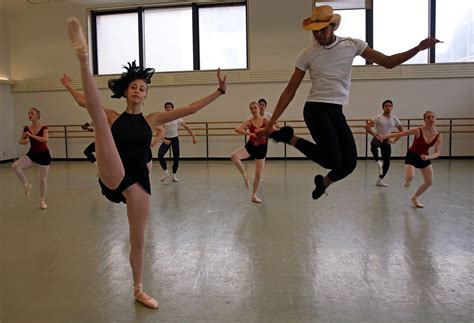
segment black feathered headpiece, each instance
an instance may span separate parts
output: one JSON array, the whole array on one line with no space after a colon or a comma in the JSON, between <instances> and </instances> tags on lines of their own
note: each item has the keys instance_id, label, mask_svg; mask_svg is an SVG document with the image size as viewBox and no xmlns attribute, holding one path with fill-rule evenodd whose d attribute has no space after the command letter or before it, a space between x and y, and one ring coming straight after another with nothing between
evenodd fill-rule
<instances>
[{"instance_id":1,"label":"black feathered headpiece","mask_svg":"<svg viewBox=\"0 0 474 323\"><path fill-rule=\"evenodd\" d=\"M155 71L155 68L145 68L136 65L136 60L131 63L127 62L128 66L123 65L123 67L126 71L121 74L120 78L116 79L112 79L108 81L108 86L113 93L112 98L119 98L124 97L124 92L128 87L131 82L138 79L144 80L146 84L151 84L151 79Z\"/></svg>"}]
</instances>

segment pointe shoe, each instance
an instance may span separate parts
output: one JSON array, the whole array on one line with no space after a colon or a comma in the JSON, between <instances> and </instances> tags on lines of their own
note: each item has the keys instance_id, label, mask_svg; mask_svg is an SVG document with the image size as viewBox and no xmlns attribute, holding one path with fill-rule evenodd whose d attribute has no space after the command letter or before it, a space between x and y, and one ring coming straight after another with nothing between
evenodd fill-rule
<instances>
[{"instance_id":1,"label":"pointe shoe","mask_svg":"<svg viewBox=\"0 0 474 323\"><path fill-rule=\"evenodd\" d=\"M146 294L143 290L140 283L140 285L139 289L135 289L134 294L135 300L141 303L147 307L154 309L157 309L159 306L157 301L153 298Z\"/></svg>"},{"instance_id":2,"label":"pointe shoe","mask_svg":"<svg viewBox=\"0 0 474 323\"><path fill-rule=\"evenodd\" d=\"M406 180L405 179L404 186L405 188L409 188L410 186L410 182Z\"/></svg>"},{"instance_id":3,"label":"pointe shoe","mask_svg":"<svg viewBox=\"0 0 474 323\"><path fill-rule=\"evenodd\" d=\"M252 196L251 201L255 203L262 203L262 200L256 196Z\"/></svg>"},{"instance_id":4,"label":"pointe shoe","mask_svg":"<svg viewBox=\"0 0 474 323\"><path fill-rule=\"evenodd\" d=\"M411 201L413 205L414 206L418 208L423 208L424 206L424 205L418 202L417 197L413 196L411 199Z\"/></svg>"},{"instance_id":5,"label":"pointe shoe","mask_svg":"<svg viewBox=\"0 0 474 323\"><path fill-rule=\"evenodd\" d=\"M26 197L29 197L32 189L32 185L33 184L29 183L28 184L24 186L24 189Z\"/></svg>"},{"instance_id":6,"label":"pointe shoe","mask_svg":"<svg viewBox=\"0 0 474 323\"><path fill-rule=\"evenodd\" d=\"M41 200L40 203L40 208L43 210L47 209L47 205L44 200Z\"/></svg>"},{"instance_id":7,"label":"pointe shoe","mask_svg":"<svg viewBox=\"0 0 474 323\"><path fill-rule=\"evenodd\" d=\"M68 17L67 20L68 35L72 46L76 52L76 54L81 61L88 64L88 48L86 39L84 35L83 30L80 23L76 17Z\"/></svg>"}]
</instances>

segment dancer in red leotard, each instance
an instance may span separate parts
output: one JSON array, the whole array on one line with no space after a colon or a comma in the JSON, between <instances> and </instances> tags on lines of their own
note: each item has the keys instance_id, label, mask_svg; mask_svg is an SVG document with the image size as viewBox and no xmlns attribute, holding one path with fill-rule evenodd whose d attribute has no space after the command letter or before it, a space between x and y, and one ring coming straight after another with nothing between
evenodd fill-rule
<instances>
[{"instance_id":1,"label":"dancer in red leotard","mask_svg":"<svg viewBox=\"0 0 474 323\"><path fill-rule=\"evenodd\" d=\"M46 209L47 205L45 201L45 197L47 189L47 177L49 170L49 166L51 162L51 158L47 143L49 138L48 133L48 127L40 122L41 113L39 109L33 107L28 110L28 117L31 122L31 125L24 127L23 133L19 141L20 145L25 145L30 142L31 147L27 153L15 162L11 167L23 185L26 196L29 196L32 188L32 184L28 182L23 170L35 164L37 165L39 172L40 209Z\"/></svg>"},{"instance_id":2,"label":"dancer in red leotard","mask_svg":"<svg viewBox=\"0 0 474 323\"><path fill-rule=\"evenodd\" d=\"M236 132L242 135L247 135L249 138L245 146L234 151L231 155L231 159L243 177L246 187L249 188L249 178L241 161L243 159L254 157L256 167L255 172L255 176L253 184L253 189L251 197L251 201L257 203L261 203L262 201L257 195L261 177L262 177L266 154L267 154L267 141L265 137L258 139L257 134L266 126L269 120L260 115L260 108L259 104L255 102L251 102L249 107L252 117L243 122L240 126L235 129Z\"/></svg>"},{"instance_id":3,"label":"dancer in red leotard","mask_svg":"<svg viewBox=\"0 0 474 323\"><path fill-rule=\"evenodd\" d=\"M405 167L406 173L404 186L408 188L414 177L415 169L416 168L420 169L424 179L423 183L411 198L411 203L418 208L423 208L423 204L418 201L419 196L425 192L432 184L433 174L433 170L430 160L438 158L440 155L442 143L442 136L436 129L436 116L434 112L430 111L426 111L423 116L425 125L421 127L410 129L410 130L392 134L384 137L384 139L393 138L398 138L405 136L414 135L415 137L413 142L406 155L405 162ZM434 153L429 154L429 148L435 145Z\"/></svg>"}]
</instances>

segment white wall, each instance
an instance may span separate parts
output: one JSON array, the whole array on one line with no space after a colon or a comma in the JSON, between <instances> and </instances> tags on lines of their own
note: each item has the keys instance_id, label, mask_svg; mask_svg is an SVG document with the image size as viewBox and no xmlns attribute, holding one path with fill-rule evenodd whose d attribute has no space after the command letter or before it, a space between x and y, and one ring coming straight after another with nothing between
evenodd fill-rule
<instances>
[{"instance_id":1,"label":"white wall","mask_svg":"<svg viewBox=\"0 0 474 323\"><path fill-rule=\"evenodd\" d=\"M53 5L33 6L23 3L11 4L8 10L8 18L12 78L16 81L13 97L14 101L15 130L27 122L26 115L27 108L34 105L42 110L43 122L50 124L80 124L88 120L86 112L76 107L66 91L60 89L58 81L63 72L69 73L77 81L79 73L73 52L68 43L65 27L65 19L69 16L77 16L85 25L87 8L76 3L58 3ZM261 97L269 100L269 110L272 110L293 68L295 56L310 40L310 34L300 28L302 19L309 15L310 1L302 0L284 1L248 0L250 71L231 72L228 94L195 116L187 117L187 121L243 120L248 114L248 103ZM379 113L381 102L387 97L394 101L394 113L400 117L419 117L428 108L436 112L439 117L474 117L474 75L446 73L446 78L439 78L439 70L437 78L431 78L429 71L424 78L409 79L385 77L387 78L354 77L350 103L344 110L348 118L367 118ZM202 85L192 83L177 85L162 80L170 79L173 74L157 74L153 80L164 86L151 86L143 113L161 110L165 101L173 101L176 106L187 104L215 89L216 85L203 78ZM214 158L226 156L243 141L238 137L212 137L211 154ZM302 119L302 110L310 83L304 81L293 102L284 115L282 119ZM474 155L473 135L456 135L455 154ZM202 142L195 145L183 142L183 157L203 156L205 148ZM75 140L69 147L70 157L82 157L82 151L90 139ZM110 92L101 86L101 91L105 106L123 108L123 101L110 99ZM54 157L64 157L64 146L61 140L52 140L50 146ZM356 136L359 148L359 155L365 155L364 136ZM402 142L394 148L394 155L403 155L407 146ZM271 145L270 155L280 155L284 147ZM378 70L365 67L356 67L355 72L368 70L376 75ZM289 149L289 156L300 156L295 150ZM243 82L245 73L255 75ZM467 71L473 71L473 64L466 64ZM440 65L438 70L451 67ZM400 74L411 69L406 67ZM261 79L255 81L257 73ZM103 80L98 79L100 86Z\"/></svg>"}]
</instances>

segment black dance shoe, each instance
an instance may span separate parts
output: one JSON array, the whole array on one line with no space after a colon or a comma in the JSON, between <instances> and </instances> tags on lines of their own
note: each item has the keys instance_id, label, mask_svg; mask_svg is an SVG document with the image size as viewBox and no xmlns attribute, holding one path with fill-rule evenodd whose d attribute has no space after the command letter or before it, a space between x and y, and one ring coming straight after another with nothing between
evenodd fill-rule
<instances>
[{"instance_id":1,"label":"black dance shoe","mask_svg":"<svg viewBox=\"0 0 474 323\"><path fill-rule=\"evenodd\" d=\"M312 193L312 198L315 200L319 199L326 191L326 187L324 186L323 179L324 179L322 175L316 175L314 178L315 188Z\"/></svg>"},{"instance_id":2,"label":"black dance shoe","mask_svg":"<svg viewBox=\"0 0 474 323\"><path fill-rule=\"evenodd\" d=\"M276 142L284 142L288 144L290 143L290 141L294 134L294 129L289 126L285 126L275 131L267 137L274 139L273 140Z\"/></svg>"}]
</instances>

